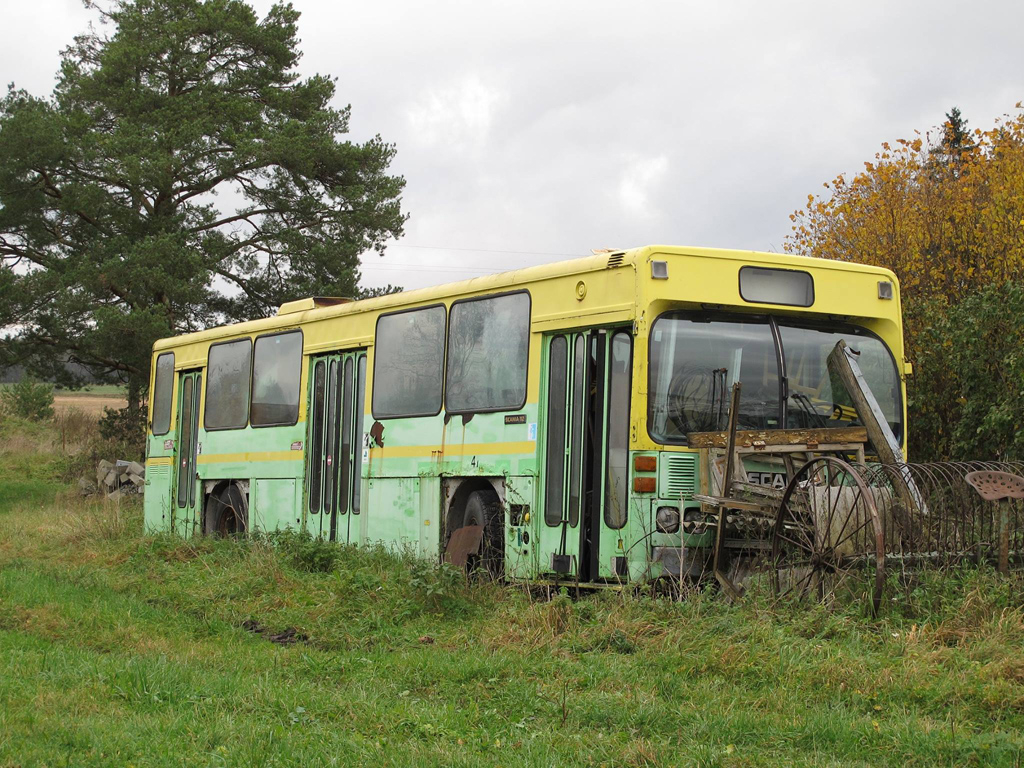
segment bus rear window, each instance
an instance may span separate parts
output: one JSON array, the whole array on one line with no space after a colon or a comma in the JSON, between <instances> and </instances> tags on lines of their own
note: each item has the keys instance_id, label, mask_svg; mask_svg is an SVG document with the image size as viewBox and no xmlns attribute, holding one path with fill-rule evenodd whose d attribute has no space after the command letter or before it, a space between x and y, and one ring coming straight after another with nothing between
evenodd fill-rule
<instances>
[{"instance_id":1,"label":"bus rear window","mask_svg":"<svg viewBox=\"0 0 1024 768\"><path fill-rule=\"evenodd\" d=\"M436 415L441 409L446 312L443 306L431 307L381 316L377 323L374 357L372 412L376 419Z\"/></svg>"},{"instance_id":2,"label":"bus rear window","mask_svg":"<svg viewBox=\"0 0 1024 768\"><path fill-rule=\"evenodd\" d=\"M234 341L211 346L209 351L204 424L205 429L229 429L246 427L248 420L252 342L248 337Z\"/></svg>"},{"instance_id":3,"label":"bus rear window","mask_svg":"<svg viewBox=\"0 0 1024 768\"><path fill-rule=\"evenodd\" d=\"M251 420L252 426L290 425L295 424L298 418L302 351L302 335L299 330L286 333L261 336L255 342L253 358L253 374Z\"/></svg>"},{"instance_id":4,"label":"bus rear window","mask_svg":"<svg viewBox=\"0 0 1024 768\"><path fill-rule=\"evenodd\" d=\"M170 425L174 364L174 353L163 353L157 359L152 397L153 404L152 431L154 435L162 435L168 433Z\"/></svg>"}]
</instances>

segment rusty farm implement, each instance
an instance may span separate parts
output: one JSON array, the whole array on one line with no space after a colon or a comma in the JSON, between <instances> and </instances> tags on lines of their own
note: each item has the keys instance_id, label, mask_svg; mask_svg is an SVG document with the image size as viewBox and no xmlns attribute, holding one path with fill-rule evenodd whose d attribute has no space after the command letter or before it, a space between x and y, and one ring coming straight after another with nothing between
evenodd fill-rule
<instances>
[{"instance_id":1,"label":"rusty farm implement","mask_svg":"<svg viewBox=\"0 0 1024 768\"><path fill-rule=\"evenodd\" d=\"M862 601L873 614L881 607L888 566L904 568L926 563L942 566L966 561L995 563L1003 573L1024 548L1024 465L1004 462L973 462L907 463L860 371L855 353L840 341L829 359L829 369L843 381L862 426L791 430L742 431L735 428L743 385L734 384L726 431L689 434L689 444L701 451L702 491L691 498L701 503L701 525L714 531L709 569L728 594L739 597L752 573L766 575L775 594L782 599L840 602ZM766 475L787 478L782 488L751 481L746 468L752 463L769 470Z\"/></svg>"}]
</instances>

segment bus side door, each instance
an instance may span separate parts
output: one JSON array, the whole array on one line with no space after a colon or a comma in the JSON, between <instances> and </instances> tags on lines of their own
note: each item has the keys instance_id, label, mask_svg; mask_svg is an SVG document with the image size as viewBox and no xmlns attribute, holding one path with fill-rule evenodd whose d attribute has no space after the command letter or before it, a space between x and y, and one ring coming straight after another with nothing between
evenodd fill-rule
<instances>
[{"instance_id":1,"label":"bus side door","mask_svg":"<svg viewBox=\"0 0 1024 768\"><path fill-rule=\"evenodd\" d=\"M202 388L202 373L197 370L180 372L178 384L179 399L177 413L177 439L175 453L175 496L172 508L172 528L184 537L199 532L199 516L196 511L199 504L197 489L198 483L196 467L198 447L199 410Z\"/></svg>"},{"instance_id":2,"label":"bus side door","mask_svg":"<svg viewBox=\"0 0 1024 768\"><path fill-rule=\"evenodd\" d=\"M360 514L362 503L361 484L363 416L365 405L366 352L362 350L355 350L312 357L308 408L307 465L306 474L307 528L312 533L332 541L349 542L358 540L358 529L351 516Z\"/></svg>"},{"instance_id":3,"label":"bus side door","mask_svg":"<svg viewBox=\"0 0 1024 768\"><path fill-rule=\"evenodd\" d=\"M543 519L540 523L540 571L584 581L624 576L624 552L619 530L625 524L628 499L628 446L630 379L632 343L628 329L595 329L551 335L545 339L545 399L542 406L544 424L541 505Z\"/></svg>"}]
</instances>

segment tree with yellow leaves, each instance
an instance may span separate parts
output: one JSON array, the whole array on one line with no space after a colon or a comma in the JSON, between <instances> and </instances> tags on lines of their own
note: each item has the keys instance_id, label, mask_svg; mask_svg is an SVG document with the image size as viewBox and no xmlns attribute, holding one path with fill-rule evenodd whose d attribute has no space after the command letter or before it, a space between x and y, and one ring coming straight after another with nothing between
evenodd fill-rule
<instances>
[{"instance_id":1,"label":"tree with yellow leaves","mask_svg":"<svg viewBox=\"0 0 1024 768\"><path fill-rule=\"evenodd\" d=\"M928 136L885 144L863 171L850 178L843 174L824 186L830 193L808 196L807 206L791 215L793 226L785 245L787 251L806 255L887 266L898 274L903 295L909 302L918 295L941 296L953 302L980 288L1024 275L1024 111L998 122L990 131L975 130L969 142L963 133L958 110L951 113L939 141L931 143Z\"/></svg>"},{"instance_id":2,"label":"tree with yellow leaves","mask_svg":"<svg viewBox=\"0 0 1024 768\"><path fill-rule=\"evenodd\" d=\"M1018 299L1024 283L1024 112L1019 102L1016 114L1004 116L990 130L969 132L958 110L952 110L940 132L886 144L856 176L841 175L825 186L827 193L808 196L806 207L792 214L793 227L784 247L791 253L886 266L898 275L903 295L907 354L916 364L916 375L909 385L911 456L916 460L943 458L1024 458L1024 438L1016 439L1024 420L1024 385L1019 358L1024 354L1024 304Z\"/></svg>"}]
</instances>

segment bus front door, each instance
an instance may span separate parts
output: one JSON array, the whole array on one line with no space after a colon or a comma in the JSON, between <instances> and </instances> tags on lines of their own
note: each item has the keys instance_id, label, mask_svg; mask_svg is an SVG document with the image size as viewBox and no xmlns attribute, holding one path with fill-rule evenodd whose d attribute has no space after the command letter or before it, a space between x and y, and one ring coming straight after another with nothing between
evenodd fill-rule
<instances>
[{"instance_id":1,"label":"bus front door","mask_svg":"<svg viewBox=\"0 0 1024 768\"><path fill-rule=\"evenodd\" d=\"M362 350L321 355L312 359L307 417L309 428L307 439L307 527L314 534L330 540L342 542L357 541L358 531L351 519L361 511L361 482L363 415L365 404L366 354Z\"/></svg>"},{"instance_id":2,"label":"bus front door","mask_svg":"<svg viewBox=\"0 0 1024 768\"><path fill-rule=\"evenodd\" d=\"M625 525L628 499L628 442L632 341L628 329L594 329L586 331L553 335L546 339L546 395L544 419L543 512L540 559L542 570L563 578L585 581L626 577L624 543L619 530Z\"/></svg>"},{"instance_id":3,"label":"bus front door","mask_svg":"<svg viewBox=\"0 0 1024 768\"><path fill-rule=\"evenodd\" d=\"M202 384L202 375L200 371L193 370L180 372L178 381L177 436L175 452L175 497L172 509L172 526L181 536L189 536L198 531L197 498L197 488L198 484L196 466L198 447L198 429Z\"/></svg>"}]
</instances>

